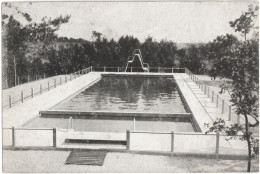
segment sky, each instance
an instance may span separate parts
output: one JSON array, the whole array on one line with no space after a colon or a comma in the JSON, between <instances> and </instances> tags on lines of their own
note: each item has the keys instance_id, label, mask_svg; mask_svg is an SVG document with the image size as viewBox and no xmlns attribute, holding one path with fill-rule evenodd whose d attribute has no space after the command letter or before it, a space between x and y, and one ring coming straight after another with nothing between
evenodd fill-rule
<instances>
[{"instance_id":1,"label":"sky","mask_svg":"<svg viewBox=\"0 0 260 174\"><path fill-rule=\"evenodd\" d=\"M248 5L257 2L239 1L234 2L229 1L225 2L32 2L31 4L27 2L15 2L11 3L23 11L31 15L33 21L38 22L45 16L53 18L66 14L71 15L69 23L62 25L60 29L57 33L59 36L77 38L82 38L91 41L92 31L96 31L102 33L106 38L118 40L123 35L132 35L137 38L142 42L149 36L158 41L164 39L171 40L178 43L205 43L212 40L218 36L228 33L233 34L240 39L243 38L230 27L229 22L239 17L243 11L247 11ZM13 9L2 6L2 13L11 14L15 14Z\"/></svg>"}]
</instances>

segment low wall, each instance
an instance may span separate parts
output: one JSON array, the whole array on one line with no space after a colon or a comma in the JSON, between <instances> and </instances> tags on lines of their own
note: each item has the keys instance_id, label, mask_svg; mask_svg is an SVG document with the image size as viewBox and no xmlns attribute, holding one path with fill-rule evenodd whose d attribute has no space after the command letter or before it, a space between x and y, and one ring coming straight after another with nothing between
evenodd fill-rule
<instances>
[{"instance_id":1,"label":"low wall","mask_svg":"<svg viewBox=\"0 0 260 174\"><path fill-rule=\"evenodd\" d=\"M177 121L190 122L191 118L191 114L189 113L179 113L171 114L151 113L144 113L140 112L136 113L130 112L132 113L124 112L114 112L94 111L90 112L84 111L75 111L53 110L49 110L47 111L40 111L41 117L50 118L68 118L72 117L74 119L109 119L114 120L112 119L119 120L132 120L135 118L136 120L163 121Z\"/></svg>"},{"instance_id":2,"label":"low wall","mask_svg":"<svg viewBox=\"0 0 260 174\"><path fill-rule=\"evenodd\" d=\"M14 129L4 129L3 134L3 147L11 146L19 148L20 147L25 147L28 149L38 147L49 147L62 148L66 138L97 140L124 140L128 143L125 150L135 151L180 153L187 154L199 154L232 155L240 155L247 156L247 143L238 139L239 138L226 141L231 137L229 137L217 134L188 133L182 132L154 132L132 131L127 131L126 133L104 132L77 132L72 130L48 129L35 129L18 128ZM80 147L88 149L88 144L86 144ZM95 149L99 149L98 145Z\"/></svg>"}]
</instances>

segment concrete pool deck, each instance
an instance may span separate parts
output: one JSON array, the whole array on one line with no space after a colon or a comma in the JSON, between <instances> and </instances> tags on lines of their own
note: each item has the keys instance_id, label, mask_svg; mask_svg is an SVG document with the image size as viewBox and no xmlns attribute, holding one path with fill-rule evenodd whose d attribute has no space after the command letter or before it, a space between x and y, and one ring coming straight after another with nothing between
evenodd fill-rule
<instances>
[{"instance_id":1,"label":"concrete pool deck","mask_svg":"<svg viewBox=\"0 0 260 174\"><path fill-rule=\"evenodd\" d=\"M82 76L61 86L58 86L58 87L33 98L17 105L9 109L3 111L3 126L4 128L13 127L13 126L18 127L20 126L27 121L39 115L39 111L42 110L47 110L54 105L72 95L76 92L100 79L101 75L98 73L89 73L87 74Z\"/></svg>"}]
</instances>

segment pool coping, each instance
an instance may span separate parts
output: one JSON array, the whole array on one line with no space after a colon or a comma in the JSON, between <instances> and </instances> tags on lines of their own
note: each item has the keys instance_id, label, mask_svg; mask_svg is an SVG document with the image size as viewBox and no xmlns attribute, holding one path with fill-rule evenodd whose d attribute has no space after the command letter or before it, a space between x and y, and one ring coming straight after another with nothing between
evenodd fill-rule
<instances>
[{"instance_id":1,"label":"pool coping","mask_svg":"<svg viewBox=\"0 0 260 174\"><path fill-rule=\"evenodd\" d=\"M80 111L62 110L47 110L43 111L40 111L39 114L41 114L41 117L48 117L48 115L55 115L55 116L64 118L65 117L67 118L68 116L74 118L76 116L84 118L88 118L90 116L97 116L95 117L102 116L112 116L116 117L117 116L134 117L139 118L137 117L142 117L146 118L150 117L155 118L191 118L191 113L173 113L175 114L167 113L159 113L135 112L120 112L102 111Z\"/></svg>"}]
</instances>

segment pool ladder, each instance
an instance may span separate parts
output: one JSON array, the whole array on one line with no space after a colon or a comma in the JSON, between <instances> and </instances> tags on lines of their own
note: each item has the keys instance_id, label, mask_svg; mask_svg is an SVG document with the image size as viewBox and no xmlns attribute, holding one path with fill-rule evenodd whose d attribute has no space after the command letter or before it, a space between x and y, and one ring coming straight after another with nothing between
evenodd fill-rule
<instances>
[{"instance_id":1,"label":"pool ladder","mask_svg":"<svg viewBox=\"0 0 260 174\"><path fill-rule=\"evenodd\" d=\"M134 62L136 56L138 57L141 64L142 68L144 71L145 72L149 72L149 70L150 68L148 63L144 63L143 60L142 55L140 49L135 49L133 53L133 56L129 56L127 60L127 65L125 71L126 72L128 68L129 63L133 63L133 60Z\"/></svg>"}]
</instances>

